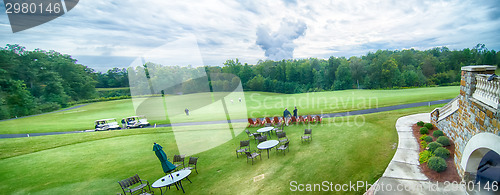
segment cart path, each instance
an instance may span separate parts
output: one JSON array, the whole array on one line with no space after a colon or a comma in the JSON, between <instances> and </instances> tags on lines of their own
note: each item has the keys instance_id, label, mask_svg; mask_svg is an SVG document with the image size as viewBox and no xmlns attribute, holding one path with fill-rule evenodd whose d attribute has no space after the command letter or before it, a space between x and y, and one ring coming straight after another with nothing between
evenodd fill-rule
<instances>
[{"instance_id":1,"label":"cart path","mask_svg":"<svg viewBox=\"0 0 500 195\"><path fill-rule=\"evenodd\" d=\"M24 116L15 118L7 119L0 120L0 122L5 121L18 119L31 117L36 116L44 115L47 114L60 112L76 109L90 104L81 104L83 105L79 105L75 106L60 110L44 113L32 115Z\"/></svg>"},{"instance_id":2,"label":"cart path","mask_svg":"<svg viewBox=\"0 0 500 195\"><path fill-rule=\"evenodd\" d=\"M447 99L445 100L440 100L414 103L398 105L376 108L361 110L357 110L348 112L344 112L324 114L317 114L325 118L340 117L358 115L368 114L389 111L415 107L426 106L431 106L431 105L447 103L453 99ZM187 122L183 123L163 124L156 125L156 127L163 127L182 126L205 125L215 124L234 123L247 122L247 119L236 119L234 120L207 121L201 122ZM36 133L24 134L0 134L0 139L7 138L13 138L28 137L39 136L52 135L65 134L76 133L93 132L96 130L86 130L82 131L78 131L56 132ZM150 126L145 128L153 128L154 125ZM54 112L59 112L64 110L56 111ZM74 107L68 109L74 109ZM83 104L79 107L84 106Z\"/></svg>"}]
</instances>

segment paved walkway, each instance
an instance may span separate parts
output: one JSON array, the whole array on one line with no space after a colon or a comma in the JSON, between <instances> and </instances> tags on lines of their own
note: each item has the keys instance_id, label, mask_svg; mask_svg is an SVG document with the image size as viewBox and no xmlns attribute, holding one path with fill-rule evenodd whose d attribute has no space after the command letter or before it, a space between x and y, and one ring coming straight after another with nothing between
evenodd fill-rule
<instances>
[{"instance_id":1,"label":"paved walkway","mask_svg":"<svg viewBox=\"0 0 500 195\"><path fill-rule=\"evenodd\" d=\"M397 105L384 107L361 110L357 110L348 112L333 113L325 114L321 114L322 118L340 117L358 115L374 113L395 110L409 108L424 106L431 106L431 105L447 103L453 99L445 99L447 100L442 100L423 102L407 104ZM232 123L247 122L247 119L236 119L234 120L207 121L201 122L189 122L183 123L165 124L161 124L155 126L157 127L185 126L202 125L217 124ZM58 134L77 133L89 132L93 132L93 130L87 130L83 131L79 131L57 132L37 133L25 134L0 134L0 139L5 138L16 138L34 136L54 135ZM148 128L155 127L153 125Z\"/></svg>"},{"instance_id":2,"label":"paved walkway","mask_svg":"<svg viewBox=\"0 0 500 195\"><path fill-rule=\"evenodd\" d=\"M397 150L393 158L389 164L381 178L377 182L366 194L374 194L378 195L393 194L465 194L465 191L461 190L453 189L454 186L446 186L442 183L431 183L427 177L422 173L419 167L419 144L413 135L411 127L414 124L419 121L429 122L430 118L430 113L424 113L420 114L411 115L399 118L396 123L396 127L398 135L398 145Z\"/></svg>"}]
</instances>

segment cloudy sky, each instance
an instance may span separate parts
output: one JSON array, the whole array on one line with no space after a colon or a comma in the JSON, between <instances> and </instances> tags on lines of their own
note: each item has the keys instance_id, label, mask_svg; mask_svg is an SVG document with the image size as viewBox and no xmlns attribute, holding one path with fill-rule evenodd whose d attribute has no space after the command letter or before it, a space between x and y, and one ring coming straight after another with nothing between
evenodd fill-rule
<instances>
[{"instance_id":1,"label":"cloudy sky","mask_svg":"<svg viewBox=\"0 0 500 195\"><path fill-rule=\"evenodd\" d=\"M38 48L57 51L72 55L81 63L97 70L105 70L111 67L127 67L136 57L153 54L171 58L170 63L177 65L201 65L181 59L189 59L196 55L201 55L202 62L194 61L208 65L220 65L228 59L238 58L243 62L254 64L261 59L319 58L359 56L380 49L399 50L413 48L422 50L444 45L451 49L471 48L480 43L484 43L488 49L500 50L500 1L494 0L432 0L382 1L349 0L331 1L273 0L253 1L207 0L185 1L151 0L147 1L135 0L106 1L84 0L79 2L74 8L62 16L42 25L13 34L3 5L0 11L0 45L13 44L21 44L31 50Z\"/></svg>"}]
</instances>

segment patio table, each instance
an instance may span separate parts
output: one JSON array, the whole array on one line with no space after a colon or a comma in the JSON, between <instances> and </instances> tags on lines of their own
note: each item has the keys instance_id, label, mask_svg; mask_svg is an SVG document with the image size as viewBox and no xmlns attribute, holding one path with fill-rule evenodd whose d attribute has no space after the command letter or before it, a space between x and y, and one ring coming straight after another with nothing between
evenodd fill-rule
<instances>
[{"instance_id":1,"label":"patio table","mask_svg":"<svg viewBox=\"0 0 500 195\"><path fill-rule=\"evenodd\" d=\"M271 136L270 131L271 131L275 128L273 127L264 127L257 130L257 132L261 133L265 133L267 132L270 138Z\"/></svg>"},{"instance_id":2,"label":"patio table","mask_svg":"<svg viewBox=\"0 0 500 195\"><path fill-rule=\"evenodd\" d=\"M183 191L184 194L185 192L182 185L182 180L187 177L191 174L191 170L182 170L170 174L170 173L154 182L151 186L154 188L160 188L160 193L163 195L162 187L165 187L175 184L178 190L177 184L178 185L179 185Z\"/></svg>"},{"instance_id":3,"label":"patio table","mask_svg":"<svg viewBox=\"0 0 500 195\"><path fill-rule=\"evenodd\" d=\"M269 140L264 142L263 142L257 145L257 148L261 150L267 149L265 150L267 150L268 158L269 160L269 150L273 148L279 144L279 141L277 140Z\"/></svg>"}]
</instances>

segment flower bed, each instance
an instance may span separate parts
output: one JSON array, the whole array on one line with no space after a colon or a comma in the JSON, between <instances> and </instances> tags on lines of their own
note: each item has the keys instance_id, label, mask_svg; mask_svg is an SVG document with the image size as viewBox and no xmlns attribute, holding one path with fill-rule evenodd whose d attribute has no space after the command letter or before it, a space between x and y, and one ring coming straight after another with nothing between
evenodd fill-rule
<instances>
[{"instance_id":1,"label":"flower bed","mask_svg":"<svg viewBox=\"0 0 500 195\"><path fill-rule=\"evenodd\" d=\"M421 126L416 125L415 123L412 127L413 133L418 143L420 143L420 154L421 152L420 158L421 162L424 158L426 162L420 163L419 167L426 176L432 181L436 181L441 182L448 181L452 182L455 181L460 182L461 180L460 176L459 176L454 163L455 148L452 140L448 140L450 145L446 146L442 146L450 151L449 158L445 159L447 167L444 171L440 172L431 169L427 166L427 162L431 157L427 154L422 154L422 152L427 149L422 147L428 147L429 142L423 143L421 142L426 142L420 139L422 135L420 132ZM428 130L427 136L432 138L433 142L437 141L437 138L432 136L434 132L438 130L435 126L434 128ZM426 138L428 142L431 139Z\"/></svg>"}]
</instances>

